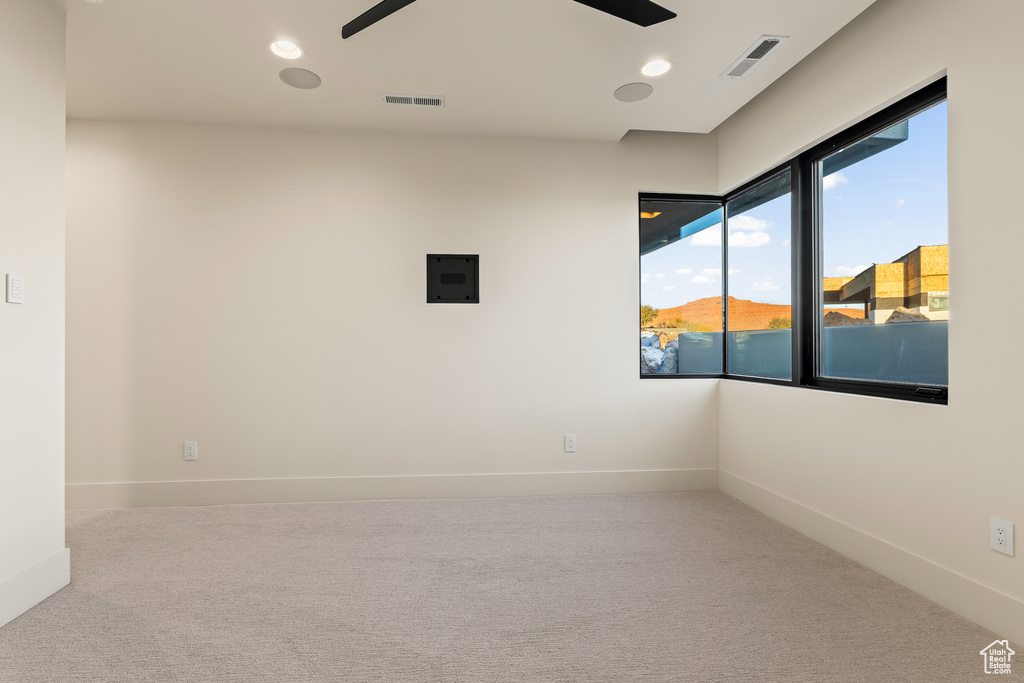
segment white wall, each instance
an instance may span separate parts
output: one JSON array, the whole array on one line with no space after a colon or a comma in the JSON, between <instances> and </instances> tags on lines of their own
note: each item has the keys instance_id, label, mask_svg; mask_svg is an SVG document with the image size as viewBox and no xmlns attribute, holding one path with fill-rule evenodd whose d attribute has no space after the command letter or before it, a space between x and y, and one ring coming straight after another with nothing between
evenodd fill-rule
<instances>
[{"instance_id":1,"label":"white wall","mask_svg":"<svg viewBox=\"0 0 1024 683\"><path fill-rule=\"evenodd\" d=\"M1024 466L1019 431L1024 365L1021 360L1022 329L1007 298L1015 289L1024 243L1015 197L1020 195L1024 93L1015 76L1024 66L1019 44L1024 8L1019 0L968 2L961 0L881 0L720 128L720 187L731 188L948 70L950 265L950 401L944 407L733 382L721 385L720 460L722 489L1015 641L1024 643L1024 568L1020 554L1012 559L988 549L988 520L991 515L1017 522L1019 549L1024 516Z\"/></svg>"},{"instance_id":2,"label":"white wall","mask_svg":"<svg viewBox=\"0 0 1024 683\"><path fill-rule=\"evenodd\" d=\"M19 305L6 303L6 296L0 293L0 626L69 582L69 555L64 546L64 308L64 15L50 3L33 0L6 0L0 4L0 88L4 98L0 110L0 291L5 290L5 273L17 273L26 277L26 303Z\"/></svg>"},{"instance_id":3,"label":"white wall","mask_svg":"<svg viewBox=\"0 0 1024 683\"><path fill-rule=\"evenodd\" d=\"M641 381L638 377L638 263L635 225L638 190L712 192L718 185L714 136L636 134L619 143L389 135L240 127L74 122L68 126L68 492L71 507L345 498L713 488L717 487L717 383ZM480 305L426 305L426 253L479 253L481 261ZM199 461L182 461L184 440L199 441ZM579 453L563 454L564 433L578 435Z\"/></svg>"}]
</instances>

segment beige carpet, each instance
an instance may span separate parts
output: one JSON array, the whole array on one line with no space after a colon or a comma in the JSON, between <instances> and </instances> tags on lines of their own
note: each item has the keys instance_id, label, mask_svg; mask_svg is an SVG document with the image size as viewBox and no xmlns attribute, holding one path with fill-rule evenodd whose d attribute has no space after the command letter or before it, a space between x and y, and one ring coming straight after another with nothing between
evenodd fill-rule
<instances>
[{"instance_id":1,"label":"beige carpet","mask_svg":"<svg viewBox=\"0 0 1024 683\"><path fill-rule=\"evenodd\" d=\"M454 500L425 500L82 511L68 513L68 544L72 551L72 585L0 630L0 682L62 681L456 682L880 681L985 681L980 653L996 636L719 493L666 494Z\"/></svg>"}]
</instances>

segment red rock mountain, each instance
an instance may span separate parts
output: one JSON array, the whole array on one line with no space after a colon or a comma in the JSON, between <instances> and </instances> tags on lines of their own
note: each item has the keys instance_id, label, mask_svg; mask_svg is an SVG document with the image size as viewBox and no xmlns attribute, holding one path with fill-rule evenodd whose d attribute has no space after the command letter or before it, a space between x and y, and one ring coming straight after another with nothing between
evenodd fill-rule
<instances>
[{"instance_id":1,"label":"red rock mountain","mask_svg":"<svg viewBox=\"0 0 1024 683\"><path fill-rule=\"evenodd\" d=\"M681 319L702 328L713 331L722 331L721 297L711 297L690 302L684 305L660 310L658 315L650 327L662 328L676 320ZM772 319L776 318L791 319L791 306L760 303L728 297L729 309L730 329L737 331L767 329ZM862 312L854 309L826 309L826 313L833 312L853 318L863 316Z\"/></svg>"}]
</instances>

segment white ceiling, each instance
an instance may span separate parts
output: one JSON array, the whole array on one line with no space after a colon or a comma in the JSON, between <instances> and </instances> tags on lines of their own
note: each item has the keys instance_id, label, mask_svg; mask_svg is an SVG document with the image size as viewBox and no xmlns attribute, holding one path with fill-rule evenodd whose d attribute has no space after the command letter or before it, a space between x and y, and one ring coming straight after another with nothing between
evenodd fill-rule
<instances>
[{"instance_id":1,"label":"white ceiling","mask_svg":"<svg viewBox=\"0 0 1024 683\"><path fill-rule=\"evenodd\" d=\"M871 4L875 0L659 0L679 17L645 29L569 0L419 0L345 41L340 36L341 26L375 4L377 0L105 0L99 5L80 0L53 0L68 13L68 118L82 119L199 122L488 135L618 140L630 129L708 133ZM721 74L763 34L791 37L743 79L721 78ZM444 109L381 104L379 96L384 93L446 96ZM313 91L286 86L277 74L289 66L317 72L324 84ZM612 97L615 88L630 82L649 82L655 93L643 102L623 103ZM284 60L269 52L269 43L280 38L297 42L306 53L298 60ZM675 68L663 77L641 76L639 68L653 56L671 59Z\"/></svg>"}]
</instances>

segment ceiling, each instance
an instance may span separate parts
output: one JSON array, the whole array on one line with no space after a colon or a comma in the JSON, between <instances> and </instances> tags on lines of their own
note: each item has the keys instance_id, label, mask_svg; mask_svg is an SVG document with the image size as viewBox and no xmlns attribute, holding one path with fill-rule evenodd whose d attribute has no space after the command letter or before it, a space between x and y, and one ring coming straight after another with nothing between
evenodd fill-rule
<instances>
[{"instance_id":1,"label":"ceiling","mask_svg":"<svg viewBox=\"0 0 1024 683\"><path fill-rule=\"evenodd\" d=\"M419 0L345 41L340 27L375 4L378 0L103 0L99 5L83 0L53 0L67 12L68 118L81 119L192 122L576 139L619 140L629 129L708 133L875 1L869 0L658 0L678 17L645 29L570 0ZM725 78L720 75L764 34L790 37L742 79ZM305 91L283 84L278 73L289 66L311 70L323 78L320 88ZM382 93L446 96L444 108L382 104ZM631 82L648 82L655 90L647 100L625 103L613 98L615 88ZM305 53L298 60L285 60L270 53L269 43L280 38L298 43ZM671 59L675 68L660 77L643 77L639 68L654 56Z\"/></svg>"}]
</instances>

